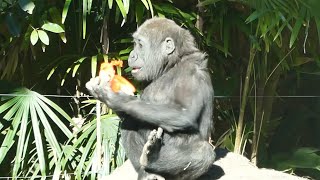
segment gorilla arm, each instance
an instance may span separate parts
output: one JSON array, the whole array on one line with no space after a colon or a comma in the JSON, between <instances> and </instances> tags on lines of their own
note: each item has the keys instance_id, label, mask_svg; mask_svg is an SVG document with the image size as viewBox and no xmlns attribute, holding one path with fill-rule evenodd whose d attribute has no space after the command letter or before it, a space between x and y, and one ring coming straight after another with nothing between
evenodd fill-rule
<instances>
[{"instance_id":1,"label":"gorilla arm","mask_svg":"<svg viewBox=\"0 0 320 180\"><path fill-rule=\"evenodd\" d=\"M114 93L109 86L104 85L104 82L101 82L95 78L89 81L86 86L92 95L104 102L111 108L116 112L123 112L130 116L134 117L138 120L152 124L161 127L168 132L180 131L185 130L199 130L197 119L203 107L204 97L206 97L206 92L199 92L200 88L196 89L199 85L200 82L197 82L197 86L194 86L194 82L180 83L184 86L176 86L172 91L174 94L175 100L169 104L155 104L144 101L136 97L127 95L122 93Z\"/></svg>"}]
</instances>

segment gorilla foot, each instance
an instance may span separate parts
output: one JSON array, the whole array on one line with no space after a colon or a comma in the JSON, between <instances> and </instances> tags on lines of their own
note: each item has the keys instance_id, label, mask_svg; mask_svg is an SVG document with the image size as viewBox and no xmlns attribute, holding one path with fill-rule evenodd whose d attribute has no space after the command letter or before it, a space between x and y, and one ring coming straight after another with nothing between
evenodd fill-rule
<instances>
[{"instance_id":1,"label":"gorilla foot","mask_svg":"<svg viewBox=\"0 0 320 180\"><path fill-rule=\"evenodd\" d=\"M166 179L162 177L162 176L154 174L148 174L147 176L141 179L142 180L164 180Z\"/></svg>"},{"instance_id":2,"label":"gorilla foot","mask_svg":"<svg viewBox=\"0 0 320 180\"><path fill-rule=\"evenodd\" d=\"M142 153L140 157L140 162L141 166L146 167L148 164L149 160L149 156L152 149L156 147L155 146L161 142L161 138L163 133L163 130L160 126L157 131L155 128L153 131L151 131L148 137L148 141L146 143L143 148Z\"/></svg>"}]
</instances>

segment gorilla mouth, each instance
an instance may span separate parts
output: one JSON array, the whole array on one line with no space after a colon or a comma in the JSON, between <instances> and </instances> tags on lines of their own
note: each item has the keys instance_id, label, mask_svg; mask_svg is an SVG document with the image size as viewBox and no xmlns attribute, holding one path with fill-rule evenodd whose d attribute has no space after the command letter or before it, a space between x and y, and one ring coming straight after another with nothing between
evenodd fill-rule
<instances>
[{"instance_id":1,"label":"gorilla mouth","mask_svg":"<svg viewBox=\"0 0 320 180\"><path fill-rule=\"evenodd\" d=\"M133 67L131 73L136 73L138 72L143 68L139 67Z\"/></svg>"}]
</instances>

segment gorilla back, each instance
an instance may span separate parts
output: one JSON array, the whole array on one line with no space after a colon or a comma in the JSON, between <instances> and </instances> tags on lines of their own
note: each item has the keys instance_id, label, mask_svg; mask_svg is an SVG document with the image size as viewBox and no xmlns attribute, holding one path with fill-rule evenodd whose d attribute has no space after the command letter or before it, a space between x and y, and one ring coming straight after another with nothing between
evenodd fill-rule
<instances>
[{"instance_id":1,"label":"gorilla back","mask_svg":"<svg viewBox=\"0 0 320 180\"><path fill-rule=\"evenodd\" d=\"M146 81L150 84L143 90L140 98L130 96L120 93L115 93L107 89L98 83L91 82L89 89L92 95L106 103L110 107L120 116L123 121L121 125L122 142L128 156L136 170L141 174L146 174L150 173L160 175L166 179L196 179L205 174L214 161L215 157L214 148L208 143L212 127L213 91L210 76L207 69L207 63L206 54L202 53L196 46L193 36L186 30L180 27L172 21L164 18L152 18L141 25L133 35L134 41L134 50L130 53L128 62L130 67L132 67L132 74L137 80ZM144 146L148 140L150 132L159 127L163 128L163 135L160 144L154 148L150 149L148 163L142 167L139 161Z\"/></svg>"}]
</instances>

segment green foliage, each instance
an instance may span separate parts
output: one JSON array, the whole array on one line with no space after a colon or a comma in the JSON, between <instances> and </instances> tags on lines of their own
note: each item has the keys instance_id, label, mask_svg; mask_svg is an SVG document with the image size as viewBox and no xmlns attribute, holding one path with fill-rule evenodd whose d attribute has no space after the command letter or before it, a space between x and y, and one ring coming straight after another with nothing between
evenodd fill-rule
<instances>
[{"instance_id":1,"label":"green foliage","mask_svg":"<svg viewBox=\"0 0 320 180\"><path fill-rule=\"evenodd\" d=\"M319 151L318 149L312 148L300 148L288 153L283 153L275 154L272 159L273 163L278 170L285 170L290 169L294 170L298 168L307 169L314 169L320 171L320 155L318 155Z\"/></svg>"},{"instance_id":2,"label":"green foliage","mask_svg":"<svg viewBox=\"0 0 320 180\"><path fill-rule=\"evenodd\" d=\"M3 123L6 127L1 129L1 134L5 135L4 139L1 145L0 152L0 165L13 145L16 147L16 152L13 165L12 176L15 177L19 174L22 174L26 176L31 175L37 175L40 170L42 176L54 168L47 162L52 161L56 164L58 163L58 159L62 156L62 148L56 137L56 133L51 129L54 123L66 137L71 138L72 134L54 111L58 112L61 117L71 122L71 118L57 105L48 99L33 91L23 88L13 92L13 97L3 99L3 103L0 107L0 114L4 113L3 119L5 120ZM26 167L31 167L29 171L26 171ZM51 156L46 153L51 152Z\"/></svg>"},{"instance_id":3,"label":"green foliage","mask_svg":"<svg viewBox=\"0 0 320 180\"><path fill-rule=\"evenodd\" d=\"M305 137L300 134L308 134L311 130L299 129L300 136L286 136L289 127L293 132L298 127L305 127L310 120L298 115L313 114L313 111L301 112L284 105L293 104L275 96L281 94L300 95L299 92L315 90L309 94L316 94L317 90L316 82L301 85L305 74L319 74L320 15L318 10L319 2L315 0L277 0L259 1L251 0L237 1L215 0L203 0L196 6L192 4L186 6L178 1L126 0L76 1L68 0L60 1L17 0L0 2L0 79L10 81L33 89L35 91L24 89L14 94L27 96L19 96L4 100L0 108L0 128L4 140L0 150L0 165L10 161L23 163L14 163L12 169L5 169L14 176L48 174L59 180L66 173L75 173L76 179L95 178L98 171L106 175L123 162L125 157L119 138L119 120L111 112L103 113L101 121L102 141L102 150L99 156L104 158L102 169L96 166L98 159L96 149L99 144L97 137L97 119L93 116L95 101L83 101L84 85L90 78L96 76L101 62L113 59L123 59L125 65L132 47L131 33L146 19L155 16L166 17L174 20L193 34L201 49L208 53L209 63L216 95L223 97L216 99L216 139L217 144L230 150L235 150L236 129L239 125L237 121L240 110L244 112L242 132L239 137L242 143L241 153L248 156L257 155L257 163L271 167L291 168L296 172L302 169L311 169L317 171L316 161L312 161L308 164L302 160L318 159L318 151L302 148L319 146L311 136ZM77 94L73 99L56 100L59 107L34 91L46 93ZM67 114L72 115L74 119L81 118L86 123L76 126L72 136L66 124L70 118ZM281 144L289 144L287 150L291 153L280 157ZM122 74L130 79L129 68L125 67ZM248 101L248 108L241 107L239 101ZM241 99L238 94L246 88L248 92ZM306 144L291 139L296 139L311 142ZM60 136L62 130L68 138ZM293 117L287 116L293 112L297 112ZM245 87L244 79L250 79ZM319 107L315 105L307 108ZM317 116L311 118L318 120ZM62 107L66 112L61 111Z\"/></svg>"}]
</instances>

